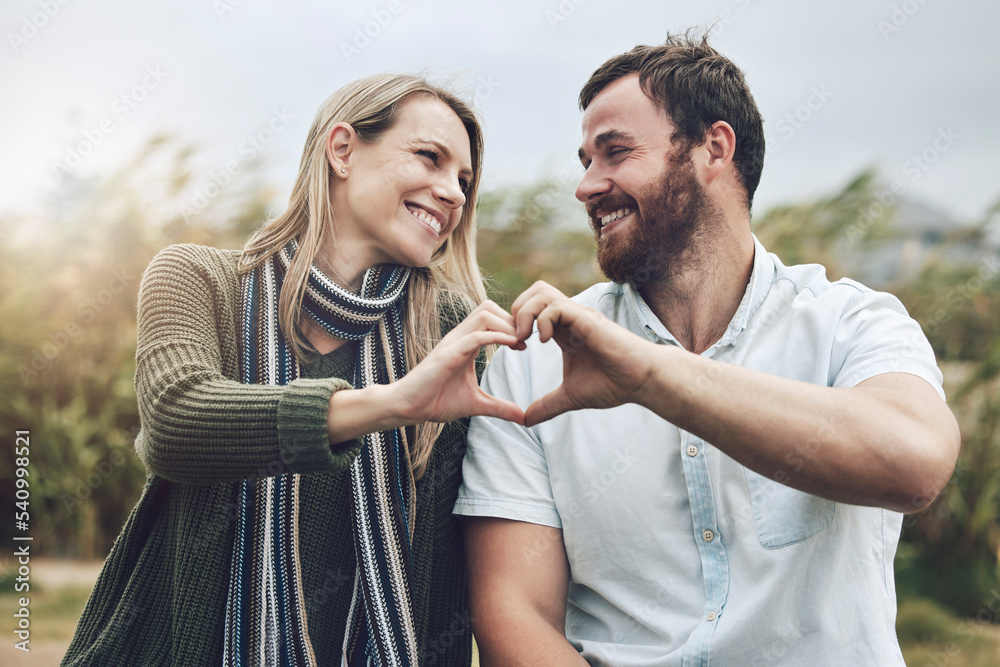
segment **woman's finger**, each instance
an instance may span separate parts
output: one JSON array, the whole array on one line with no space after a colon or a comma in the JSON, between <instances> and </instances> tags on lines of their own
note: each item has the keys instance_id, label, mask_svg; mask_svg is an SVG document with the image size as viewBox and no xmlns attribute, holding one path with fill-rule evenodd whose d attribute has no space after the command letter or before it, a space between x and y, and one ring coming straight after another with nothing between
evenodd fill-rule
<instances>
[{"instance_id":1,"label":"woman's finger","mask_svg":"<svg viewBox=\"0 0 1000 667\"><path fill-rule=\"evenodd\" d=\"M479 415L500 418L523 425L525 418L525 413L518 405L510 401L494 397L484 392L480 392L481 394L475 415Z\"/></svg>"},{"instance_id":2,"label":"woman's finger","mask_svg":"<svg viewBox=\"0 0 1000 667\"><path fill-rule=\"evenodd\" d=\"M427 361L442 363L451 366L447 359L459 359L461 364L477 357L482 347L488 345L497 345L516 346L520 341L516 335L507 332L488 330L475 330L442 341L434 349L428 357L417 366L418 368ZM434 367L426 364L424 368L429 370Z\"/></svg>"},{"instance_id":3,"label":"woman's finger","mask_svg":"<svg viewBox=\"0 0 1000 667\"><path fill-rule=\"evenodd\" d=\"M486 302L470 314L450 332L456 335L461 335L472 329L487 329L508 332L512 334L516 334L513 317L497 305L491 302Z\"/></svg>"},{"instance_id":4,"label":"woman's finger","mask_svg":"<svg viewBox=\"0 0 1000 667\"><path fill-rule=\"evenodd\" d=\"M486 300L478 307L495 314L500 317L508 320L513 323L513 318L510 313L505 310L496 303L491 300Z\"/></svg>"},{"instance_id":5,"label":"woman's finger","mask_svg":"<svg viewBox=\"0 0 1000 667\"><path fill-rule=\"evenodd\" d=\"M490 311L485 311L476 317L477 328L507 332L516 336L516 329L514 325L513 318L502 316Z\"/></svg>"},{"instance_id":6,"label":"woman's finger","mask_svg":"<svg viewBox=\"0 0 1000 667\"><path fill-rule=\"evenodd\" d=\"M503 345L516 345L519 341L517 336L511 333L500 331L486 330L484 331L475 331L463 337L460 342L461 350L467 355L477 355L483 346L496 344Z\"/></svg>"}]
</instances>

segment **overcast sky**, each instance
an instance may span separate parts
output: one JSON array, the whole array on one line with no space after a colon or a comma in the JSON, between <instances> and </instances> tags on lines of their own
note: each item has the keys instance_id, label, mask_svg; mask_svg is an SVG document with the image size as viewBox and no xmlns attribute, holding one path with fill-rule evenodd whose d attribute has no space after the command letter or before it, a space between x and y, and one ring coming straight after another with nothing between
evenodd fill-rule
<instances>
[{"instance_id":1,"label":"overcast sky","mask_svg":"<svg viewBox=\"0 0 1000 667\"><path fill-rule=\"evenodd\" d=\"M255 136L283 202L294 177L308 125L320 103L339 86L362 76L386 70L461 75L474 93L487 130L485 188L524 183L563 172L565 188L572 192L581 171L574 158L581 137L576 95L589 74L609 57L641 43L661 43L666 32L715 23L714 45L743 68L764 118L768 152L754 210L830 192L867 165L879 166L887 184L896 179L907 193L958 218L973 220L1000 197L1000 172L995 163L1000 150L1000 4L962 0L849 0L815 3L787 0L712 0L695 3L658 0L561 0L486 2L430 0L386 0L327 3L266 0L183 0L166 3L72 0L5 0L0 11L4 42L0 47L0 149L0 213L32 212L60 169L86 175L110 170L157 130L169 130L203 148L202 163L209 171L244 159L247 136Z\"/></svg>"}]
</instances>

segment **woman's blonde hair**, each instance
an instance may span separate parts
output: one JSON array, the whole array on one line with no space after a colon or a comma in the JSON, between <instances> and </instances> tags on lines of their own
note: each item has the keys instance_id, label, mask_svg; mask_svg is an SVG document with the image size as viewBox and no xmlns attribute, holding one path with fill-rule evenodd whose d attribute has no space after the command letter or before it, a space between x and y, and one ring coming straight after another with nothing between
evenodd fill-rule
<instances>
[{"instance_id":1,"label":"woman's blonde hair","mask_svg":"<svg viewBox=\"0 0 1000 667\"><path fill-rule=\"evenodd\" d=\"M330 197L333 174L326 153L326 138L336 122L350 123L362 142L372 144L394 125L401 104L413 95L428 95L448 105L461 120L469 136L473 175L465 192L467 200L458 225L427 266L411 269L404 335L407 367L412 368L429 353L442 336L441 317L454 323L487 298L475 253L475 206L482 165L483 141L480 125L473 110L456 95L415 75L383 74L362 78L339 89L320 106L308 133L298 174L287 209L248 240L241 257L240 274L249 272L296 238L299 247L290 265L279 297L278 320L290 348L301 362L314 351L302 332L303 302L309 269L330 233L335 233ZM443 425L435 423L419 424L410 438L410 456L414 477L421 478Z\"/></svg>"}]
</instances>

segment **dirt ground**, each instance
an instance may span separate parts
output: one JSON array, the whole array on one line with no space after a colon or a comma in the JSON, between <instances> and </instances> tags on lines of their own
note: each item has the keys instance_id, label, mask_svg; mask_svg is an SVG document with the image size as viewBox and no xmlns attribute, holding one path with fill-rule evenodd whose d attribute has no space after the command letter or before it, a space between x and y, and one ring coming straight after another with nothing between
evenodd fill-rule
<instances>
[{"instance_id":1,"label":"dirt ground","mask_svg":"<svg viewBox=\"0 0 1000 667\"><path fill-rule=\"evenodd\" d=\"M57 667L67 649L81 612L103 565L102 561L88 562L31 557L30 593L13 593L9 590L0 591L0 628L0 667ZM903 646L908 664L920 667L927 665L954 667L993 667L1000 664L1000 627L972 622L974 643L957 644L953 641L944 646L928 645ZM18 597L30 595L30 652L24 652L13 647L17 639L13 632L13 613L19 608ZM0 554L0 570L9 572L18 565L9 553Z\"/></svg>"},{"instance_id":2,"label":"dirt ground","mask_svg":"<svg viewBox=\"0 0 1000 667\"><path fill-rule=\"evenodd\" d=\"M30 583L33 589L27 593L4 593L0 598L0 607L3 611L3 640L0 644L0 665L7 667L54 667L58 666L70 642L77 620L89 593L103 566L103 561L85 562L32 557L30 564ZM17 637L12 634L12 613L16 611L18 597L29 595L31 618L30 653L14 648Z\"/></svg>"}]
</instances>

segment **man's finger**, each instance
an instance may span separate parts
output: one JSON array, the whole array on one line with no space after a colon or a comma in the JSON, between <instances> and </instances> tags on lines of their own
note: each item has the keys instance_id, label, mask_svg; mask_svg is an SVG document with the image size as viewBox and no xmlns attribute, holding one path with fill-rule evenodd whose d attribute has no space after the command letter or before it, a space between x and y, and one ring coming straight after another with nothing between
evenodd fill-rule
<instances>
[{"instance_id":1,"label":"man's finger","mask_svg":"<svg viewBox=\"0 0 1000 667\"><path fill-rule=\"evenodd\" d=\"M566 300L566 296L556 288L542 281L537 281L516 299L510 310L515 320L518 336L523 340L530 336L535 318L551 303Z\"/></svg>"},{"instance_id":2,"label":"man's finger","mask_svg":"<svg viewBox=\"0 0 1000 667\"><path fill-rule=\"evenodd\" d=\"M552 304L536 317L536 325L539 331L541 342L554 338L563 349L576 349L582 347L592 347L590 337L609 321L606 317L597 311L570 300L567 300Z\"/></svg>"},{"instance_id":3,"label":"man's finger","mask_svg":"<svg viewBox=\"0 0 1000 667\"><path fill-rule=\"evenodd\" d=\"M567 321L567 313L566 302L559 302L549 303L543 310L536 315L535 322L539 332L539 341L546 342L555 336L558 327L571 325L572 321Z\"/></svg>"},{"instance_id":4,"label":"man's finger","mask_svg":"<svg viewBox=\"0 0 1000 667\"><path fill-rule=\"evenodd\" d=\"M518 337L522 340L527 339L531 334L535 320L539 313L543 311L549 302L543 296L537 294L530 299L522 303L515 313L515 326Z\"/></svg>"},{"instance_id":5,"label":"man's finger","mask_svg":"<svg viewBox=\"0 0 1000 667\"><path fill-rule=\"evenodd\" d=\"M523 305L527 301L535 297L540 292L550 289L555 290L555 288L543 281L538 280L534 283L517 297L511 305L511 313L516 315L516 313Z\"/></svg>"},{"instance_id":6,"label":"man's finger","mask_svg":"<svg viewBox=\"0 0 1000 667\"><path fill-rule=\"evenodd\" d=\"M564 390L563 385L532 402L524 412L525 416L524 426L530 427L576 408L575 407Z\"/></svg>"}]
</instances>

